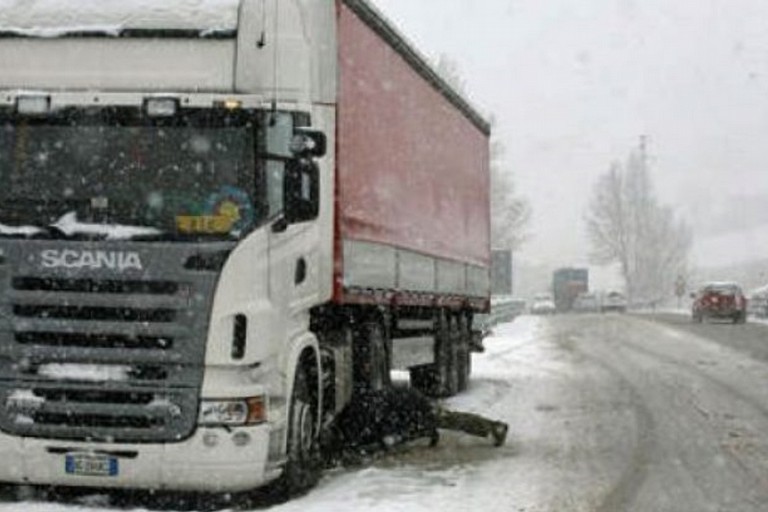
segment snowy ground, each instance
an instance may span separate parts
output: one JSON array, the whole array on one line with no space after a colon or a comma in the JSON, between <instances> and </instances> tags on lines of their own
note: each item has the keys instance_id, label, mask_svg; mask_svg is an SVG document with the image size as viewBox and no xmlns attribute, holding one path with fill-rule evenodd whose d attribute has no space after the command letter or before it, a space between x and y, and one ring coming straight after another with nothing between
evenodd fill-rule
<instances>
[{"instance_id":1,"label":"snowy ground","mask_svg":"<svg viewBox=\"0 0 768 512\"><path fill-rule=\"evenodd\" d=\"M551 345L536 343L545 329L540 318L522 316L512 323L500 325L492 336L486 339L486 353L474 355L472 381L468 392L445 402L449 407L478 413L508 422L511 427L507 445L495 449L488 440L444 433L437 448L429 448L425 442L417 441L390 454L382 456L360 468L346 468L329 472L315 489L306 496L272 508L275 512L352 511L464 511L471 507L483 510L526 510L522 504L535 502L534 488L525 483L536 477L535 472L526 476L526 464L519 448L527 436L536 435L540 428L526 418L536 413L536 405L530 402L534 395L528 388L548 373L563 371L564 364L553 357ZM95 512L115 509L104 506L104 497L92 496L76 505L47 502L0 503L0 512ZM146 510L133 507L128 510Z\"/></svg>"},{"instance_id":2,"label":"snowy ground","mask_svg":"<svg viewBox=\"0 0 768 512\"><path fill-rule=\"evenodd\" d=\"M492 337L485 339L486 353L474 355L472 380L469 391L443 403L450 408L478 413L510 423L511 430L507 445L495 449L488 440L444 433L437 448L430 448L424 443L414 443L396 454L383 457L365 469L343 471L329 476L308 496L276 508L278 512L349 511L465 511L472 507L481 510L519 510L511 507L524 490L513 462L519 455L519 427L526 412L521 410L527 399L521 392L524 384L544 372L557 371L558 363L552 363L542 346L535 344L541 332L540 318L520 316L515 322L499 326Z\"/></svg>"}]
</instances>

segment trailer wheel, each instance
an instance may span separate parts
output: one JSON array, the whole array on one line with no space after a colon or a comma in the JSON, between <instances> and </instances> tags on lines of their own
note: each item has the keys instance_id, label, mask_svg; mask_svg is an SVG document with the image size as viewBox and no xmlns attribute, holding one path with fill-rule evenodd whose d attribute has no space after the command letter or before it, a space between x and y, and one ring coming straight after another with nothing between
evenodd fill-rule
<instances>
[{"instance_id":1,"label":"trailer wheel","mask_svg":"<svg viewBox=\"0 0 768 512\"><path fill-rule=\"evenodd\" d=\"M356 384L370 390L381 391L391 385L389 354L387 350L387 345L383 327L379 321L365 321L357 331L354 342L354 376Z\"/></svg>"},{"instance_id":2,"label":"trailer wheel","mask_svg":"<svg viewBox=\"0 0 768 512\"><path fill-rule=\"evenodd\" d=\"M276 488L281 496L287 498L302 494L312 488L318 482L322 468L319 441L317 429L317 419L318 415L317 394L312 392L312 382L309 376L309 365L303 365L297 369L289 406L288 419L288 435L286 452L287 460L283 473L277 483Z\"/></svg>"},{"instance_id":3,"label":"trailer wheel","mask_svg":"<svg viewBox=\"0 0 768 512\"><path fill-rule=\"evenodd\" d=\"M452 396L458 393L461 379L461 349L462 341L458 314L447 313L447 331L446 333L448 342L446 349L448 353L448 359L445 371L444 390L444 396Z\"/></svg>"},{"instance_id":4,"label":"trailer wheel","mask_svg":"<svg viewBox=\"0 0 768 512\"><path fill-rule=\"evenodd\" d=\"M432 364L415 367L410 370L411 385L430 397L448 397L456 394L458 387L457 358L457 346L458 328L454 317L443 311L435 320L435 362Z\"/></svg>"},{"instance_id":5,"label":"trailer wheel","mask_svg":"<svg viewBox=\"0 0 768 512\"><path fill-rule=\"evenodd\" d=\"M471 334L469 318L465 314L461 314L458 319L459 341L457 349L457 388L458 392L464 391L468 388L471 371L471 353L470 348L471 338Z\"/></svg>"}]
</instances>

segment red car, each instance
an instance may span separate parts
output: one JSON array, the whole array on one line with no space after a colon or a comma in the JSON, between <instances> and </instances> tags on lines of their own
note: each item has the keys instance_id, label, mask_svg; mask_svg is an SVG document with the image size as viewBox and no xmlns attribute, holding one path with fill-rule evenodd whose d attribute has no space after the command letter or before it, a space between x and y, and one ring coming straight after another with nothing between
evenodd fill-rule
<instances>
[{"instance_id":1,"label":"red car","mask_svg":"<svg viewBox=\"0 0 768 512\"><path fill-rule=\"evenodd\" d=\"M700 289L698 293L691 295L694 299L692 310L693 321L701 323L704 319L714 318L721 319L729 319L736 323L745 323L747 316L747 300L739 286L734 283L709 283Z\"/></svg>"}]
</instances>

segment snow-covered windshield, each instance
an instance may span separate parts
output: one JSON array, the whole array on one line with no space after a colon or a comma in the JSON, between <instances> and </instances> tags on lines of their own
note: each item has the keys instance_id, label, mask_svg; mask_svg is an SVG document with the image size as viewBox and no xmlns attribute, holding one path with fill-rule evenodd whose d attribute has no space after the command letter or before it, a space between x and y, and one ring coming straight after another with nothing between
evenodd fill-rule
<instances>
[{"instance_id":1,"label":"snow-covered windshield","mask_svg":"<svg viewBox=\"0 0 768 512\"><path fill-rule=\"evenodd\" d=\"M38 119L6 116L0 120L0 225L4 234L17 234L53 225L61 225L64 218L72 231L99 234L94 225L152 228L163 234L190 238L239 236L258 222L256 150L256 127L252 116L193 111L172 118L150 119L141 115L138 109L97 109L93 110L67 110L56 116Z\"/></svg>"}]
</instances>

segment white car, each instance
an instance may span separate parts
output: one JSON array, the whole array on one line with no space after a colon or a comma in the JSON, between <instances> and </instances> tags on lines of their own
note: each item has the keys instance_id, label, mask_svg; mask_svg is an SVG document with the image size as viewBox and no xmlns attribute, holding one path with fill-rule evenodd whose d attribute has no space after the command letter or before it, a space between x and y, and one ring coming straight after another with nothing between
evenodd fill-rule
<instances>
[{"instance_id":1,"label":"white car","mask_svg":"<svg viewBox=\"0 0 768 512\"><path fill-rule=\"evenodd\" d=\"M600 312L600 303L598 297L592 293L581 293L575 298L573 305L573 311L581 313L593 313Z\"/></svg>"},{"instance_id":2,"label":"white car","mask_svg":"<svg viewBox=\"0 0 768 512\"><path fill-rule=\"evenodd\" d=\"M541 315L554 314L556 311L556 307L553 298L551 294L543 293L545 294L538 294L534 297L530 309L531 314Z\"/></svg>"},{"instance_id":3,"label":"white car","mask_svg":"<svg viewBox=\"0 0 768 512\"><path fill-rule=\"evenodd\" d=\"M604 296L601 306L601 310L604 312L616 311L621 313L626 312L627 308L627 300L624 295L618 292L610 292Z\"/></svg>"}]
</instances>

